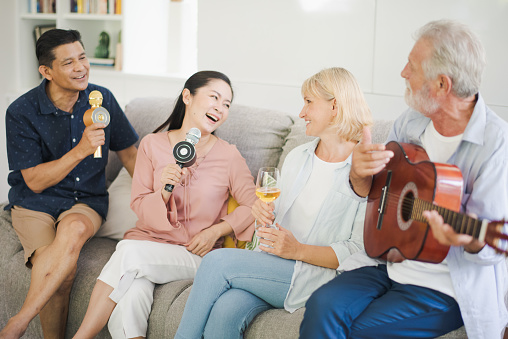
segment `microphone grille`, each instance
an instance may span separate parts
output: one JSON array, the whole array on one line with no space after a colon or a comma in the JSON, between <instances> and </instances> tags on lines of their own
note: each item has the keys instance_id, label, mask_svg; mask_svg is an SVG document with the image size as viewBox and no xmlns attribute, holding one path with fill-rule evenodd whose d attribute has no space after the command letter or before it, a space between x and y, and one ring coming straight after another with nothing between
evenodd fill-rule
<instances>
[{"instance_id":1,"label":"microphone grille","mask_svg":"<svg viewBox=\"0 0 508 339\"><path fill-rule=\"evenodd\" d=\"M194 145L198 143L201 137L201 131L197 128L192 128L187 132L186 137L186 139Z\"/></svg>"}]
</instances>

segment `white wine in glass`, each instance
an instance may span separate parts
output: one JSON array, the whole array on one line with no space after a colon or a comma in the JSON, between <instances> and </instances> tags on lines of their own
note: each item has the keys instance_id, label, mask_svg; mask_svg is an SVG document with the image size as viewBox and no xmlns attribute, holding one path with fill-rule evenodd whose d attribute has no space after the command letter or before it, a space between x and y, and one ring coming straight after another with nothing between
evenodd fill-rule
<instances>
[{"instance_id":1,"label":"white wine in glass","mask_svg":"<svg viewBox=\"0 0 508 339\"><path fill-rule=\"evenodd\" d=\"M280 178L279 170L275 167L263 167L259 169L256 184L256 194L259 199L266 203L272 202L279 197L281 192L279 184L279 176ZM267 225L267 227L271 227L276 228L276 225Z\"/></svg>"}]
</instances>

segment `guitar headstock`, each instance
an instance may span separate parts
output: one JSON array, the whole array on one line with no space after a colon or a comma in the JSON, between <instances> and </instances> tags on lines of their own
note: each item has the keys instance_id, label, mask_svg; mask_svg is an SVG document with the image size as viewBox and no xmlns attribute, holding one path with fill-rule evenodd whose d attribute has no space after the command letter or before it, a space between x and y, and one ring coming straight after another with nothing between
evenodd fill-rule
<instances>
[{"instance_id":1,"label":"guitar headstock","mask_svg":"<svg viewBox=\"0 0 508 339\"><path fill-rule=\"evenodd\" d=\"M493 221L488 223L485 238L485 242L499 253L503 253L504 255L508 255L508 221Z\"/></svg>"}]
</instances>

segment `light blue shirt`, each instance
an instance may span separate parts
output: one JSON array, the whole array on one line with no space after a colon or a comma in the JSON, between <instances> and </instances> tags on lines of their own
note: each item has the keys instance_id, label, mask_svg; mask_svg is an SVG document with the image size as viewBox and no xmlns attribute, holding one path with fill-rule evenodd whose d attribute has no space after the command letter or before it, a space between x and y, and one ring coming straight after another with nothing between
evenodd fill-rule
<instances>
[{"instance_id":1,"label":"light blue shirt","mask_svg":"<svg viewBox=\"0 0 508 339\"><path fill-rule=\"evenodd\" d=\"M500 220L508 218L508 123L488 108L480 94L478 94L478 100L464 133L463 138L457 149L447 162L460 168L464 179L464 191L461 208L463 212L476 214L481 219ZM492 248L486 246L477 254L470 254L461 247L452 246L446 258L453 285L466 329L469 338L499 338L508 320L508 313L504 301L507 285L507 276L505 260L503 255L496 254ZM388 142L393 140L421 145L420 138L430 120L414 110L409 110L397 119L388 138Z\"/></svg>"},{"instance_id":2,"label":"light blue shirt","mask_svg":"<svg viewBox=\"0 0 508 339\"><path fill-rule=\"evenodd\" d=\"M347 165L335 170L333 178L330 178L330 190L313 224L307 226L307 231L300 240L306 244L318 246L331 246L335 253L340 264L353 253L363 249L363 229L366 207L365 201L357 198L349 189L349 174L351 166L351 156L346 160ZM294 202L302 191L313 170L314 153L319 141L317 140L301 145L292 150L285 159L281 174L281 196L276 200L275 207L276 222L285 228L291 231L293 225L286 225L285 220ZM303 306L308 298L316 289L336 276L337 270L321 267L302 262L296 261L290 287L285 302L285 309L291 312Z\"/></svg>"},{"instance_id":3,"label":"light blue shirt","mask_svg":"<svg viewBox=\"0 0 508 339\"><path fill-rule=\"evenodd\" d=\"M462 212L475 213L480 219L499 220L508 218L508 124L487 107L480 94L471 117L464 132L463 138L458 147L447 162L460 168L464 181L464 190L461 208ZM503 255L496 254L492 248L486 246L477 254L468 253L461 247L452 246L446 258L450 271L452 283L467 333L469 339L499 338L508 321L508 314L504 299L507 287L507 276L505 260ZM414 144L422 146L420 138L430 120L414 110L410 109L395 121L387 140ZM348 270L371 264L363 253L353 257L342 268Z\"/></svg>"}]
</instances>

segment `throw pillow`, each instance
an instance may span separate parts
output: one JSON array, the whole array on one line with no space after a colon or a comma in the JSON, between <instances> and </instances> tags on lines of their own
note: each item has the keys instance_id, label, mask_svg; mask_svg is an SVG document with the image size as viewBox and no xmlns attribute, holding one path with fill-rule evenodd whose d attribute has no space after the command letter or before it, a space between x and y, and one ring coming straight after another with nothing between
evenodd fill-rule
<instances>
[{"instance_id":1,"label":"throw pillow","mask_svg":"<svg viewBox=\"0 0 508 339\"><path fill-rule=\"evenodd\" d=\"M228 235L224 237L224 241L223 246L225 248L239 248L244 249L247 242L243 241L238 241L231 236L232 235ZM233 212L235 208L239 206L238 202L230 195L228 202L227 213L229 214Z\"/></svg>"},{"instance_id":2,"label":"throw pillow","mask_svg":"<svg viewBox=\"0 0 508 339\"><path fill-rule=\"evenodd\" d=\"M305 132L306 130L306 125L304 119L297 119L291 128L290 131L287 137L286 136L286 141L283 147L277 167L281 170L284 161L289 152L299 145L309 142L315 139L315 137L307 136Z\"/></svg>"},{"instance_id":3,"label":"throw pillow","mask_svg":"<svg viewBox=\"0 0 508 339\"><path fill-rule=\"evenodd\" d=\"M132 178L125 168L122 168L117 176L108 189L109 197L109 207L107 217L95 237L105 237L117 240L123 239L124 233L129 229L134 227L138 219L136 214L132 211L130 207Z\"/></svg>"}]
</instances>

